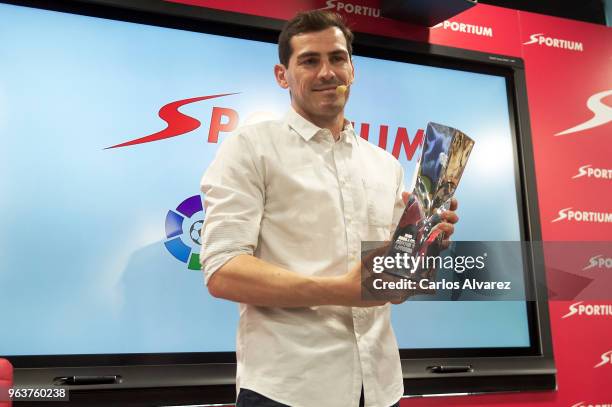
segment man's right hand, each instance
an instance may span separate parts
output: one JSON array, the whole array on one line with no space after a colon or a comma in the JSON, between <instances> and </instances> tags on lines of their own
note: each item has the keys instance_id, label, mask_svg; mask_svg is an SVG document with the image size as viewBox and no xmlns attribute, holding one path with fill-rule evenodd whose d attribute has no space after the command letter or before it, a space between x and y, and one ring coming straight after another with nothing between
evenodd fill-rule
<instances>
[{"instance_id":1,"label":"man's right hand","mask_svg":"<svg viewBox=\"0 0 612 407\"><path fill-rule=\"evenodd\" d=\"M396 282L401 279L390 274L373 272L373 261L376 256L385 256L389 248L388 244L371 251L347 273L340 277L341 283L345 288L346 297L343 305L358 307L364 307L379 306L388 303L399 304L404 302L408 298L416 293L408 290L379 290L374 288L373 282L376 278L386 282Z\"/></svg>"},{"instance_id":2,"label":"man's right hand","mask_svg":"<svg viewBox=\"0 0 612 407\"><path fill-rule=\"evenodd\" d=\"M371 267L367 267L367 262L364 266L365 261L358 263L344 275L337 277L339 281L338 285L340 292L345 293L339 298L342 298L342 305L354 307L368 307L385 305L389 301L377 300L365 300L362 290L364 290L367 285L368 279L373 278L371 274Z\"/></svg>"}]
</instances>

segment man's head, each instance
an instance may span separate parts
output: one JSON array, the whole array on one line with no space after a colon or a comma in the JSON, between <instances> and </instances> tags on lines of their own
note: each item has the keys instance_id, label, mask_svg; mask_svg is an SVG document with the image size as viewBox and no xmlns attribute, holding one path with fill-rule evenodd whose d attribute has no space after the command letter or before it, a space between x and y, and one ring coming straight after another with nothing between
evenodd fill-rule
<instances>
[{"instance_id":1,"label":"man's head","mask_svg":"<svg viewBox=\"0 0 612 407\"><path fill-rule=\"evenodd\" d=\"M352 57L352 48L353 34L348 28L339 14L331 12L319 10L313 10L299 13L295 17L286 23L279 36L278 43L278 51L280 63L287 67L289 66L289 61L293 51L290 41L293 36L306 33L321 31L333 27L337 27L342 33L345 38L347 51Z\"/></svg>"},{"instance_id":2,"label":"man's head","mask_svg":"<svg viewBox=\"0 0 612 407\"><path fill-rule=\"evenodd\" d=\"M314 10L298 14L286 24L279 37L279 55L280 63L275 66L275 76L280 86L290 90L293 108L299 113L316 124L322 121L331 120L343 112L348 96L337 94L335 90L338 85L349 84L353 81L354 73L351 56L353 35L345 25L341 17L337 14L319 10Z\"/></svg>"}]
</instances>

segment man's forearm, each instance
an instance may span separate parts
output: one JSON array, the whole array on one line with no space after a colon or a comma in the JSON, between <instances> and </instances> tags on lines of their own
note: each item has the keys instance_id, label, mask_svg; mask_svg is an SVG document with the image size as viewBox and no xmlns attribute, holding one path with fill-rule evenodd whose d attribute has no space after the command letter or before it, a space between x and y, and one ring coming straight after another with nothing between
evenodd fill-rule
<instances>
[{"instance_id":1,"label":"man's forearm","mask_svg":"<svg viewBox=\"0 0 612 407\"><path fill-rule=\"evenodd\" d=\"M304 307L322 305L343 305L347 300L342 298L348 294L342 291L342 276L333 276L323 277L302 275L271 264L250 255L239 255L228 262L213 274L208 283L209 292L214 296L237 302L260 306L277 307Z\"/></svg>"}]
</instances>

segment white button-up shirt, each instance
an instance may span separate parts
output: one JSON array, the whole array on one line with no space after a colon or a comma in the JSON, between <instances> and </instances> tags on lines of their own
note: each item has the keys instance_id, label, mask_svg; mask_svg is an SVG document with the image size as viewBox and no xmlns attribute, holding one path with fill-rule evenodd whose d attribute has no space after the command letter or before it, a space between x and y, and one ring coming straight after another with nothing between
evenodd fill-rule
<instances>
[{"instance_id":1,"label":"white button-up shirt","mask_svg":"<svg viewBox=\"0 0 612 407\"><path fill-rule=\"evenodd\" d=\"M240 128L220 146L216 157L204 175L201 186L205 197L206 212L202 235L202 263L206 281L224 264L239 254L251 254L265 261L304 275L334 276L344 274L359 261L361 240L388 240L403 210L403 170L397 160L387 152L358 137L348 121L336 142L329 130L318 128L291 109L284 120L265 122ZM390 321L390 306L355 308L340 306L320 306L297 308L274 308L240 304L240 317L237 338L237 388L250 389L278 402L295 407L339 407L358 406L363 383L366 406L388 407L398 401L404 392L397 342Z\"/></svg>"}]
</instances>

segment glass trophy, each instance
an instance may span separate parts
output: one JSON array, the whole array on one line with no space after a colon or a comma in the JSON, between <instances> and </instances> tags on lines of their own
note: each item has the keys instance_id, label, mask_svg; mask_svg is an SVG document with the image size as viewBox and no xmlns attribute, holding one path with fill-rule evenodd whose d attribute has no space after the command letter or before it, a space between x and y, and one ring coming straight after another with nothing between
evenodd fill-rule
<instances>
[{"instance_id":1,"label":"glass trophy","mask_svg":"<svg viewBox=\"0 0 612 407\"><path fill-rule=\"evenodd\" d=\"M442 248L443 232L435 227L442 221L441 214L450 208L451 199L456 190L474 144L474 141L461 131L444 125L430 122L427 127L420 158L417 164L415 186L395 231L389 249L388 256L404 255L413 256L438 256ZM425 278L435 271L428 267L420 266L418 270L396 269L387 269L388 273L401 277L412 279Z\"/></svg>"}]
</instances>

